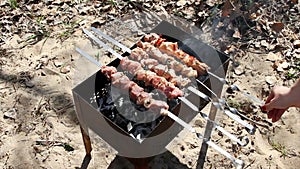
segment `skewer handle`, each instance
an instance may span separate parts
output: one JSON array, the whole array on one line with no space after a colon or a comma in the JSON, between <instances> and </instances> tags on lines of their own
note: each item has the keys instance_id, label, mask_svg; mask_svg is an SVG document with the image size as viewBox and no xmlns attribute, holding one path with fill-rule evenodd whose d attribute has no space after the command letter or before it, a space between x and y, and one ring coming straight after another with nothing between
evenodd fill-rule
<instances>
[{"instance_id":1,"label":"skewer handle","mask_svg":"<svg viewBox=\"0 0 300 169\"><path fill-rule=\"evenodd\" d=\"M199 133L197 133L196 132L194 128L185 122L183 121L172 113L166 110L163 110L162 108L161 113L162 115L166 115L172 119L177 122L184 127L193 133L195 133L198 135L196 136L200 139L204 139L205 143L207 144L220 153L225 156L233 162L236 168L241 169L242 169L243 165L243 161L238 159L236 159L230 154L226 151L211 141L205 138Z\"/></svg>"},{"instance_id":2,"label":"skewer handle","mask_svg":"<svg viewBox=\"0 0 300 169\"><path fill-rule=\"evenodd\" d=\"M104 33L101 31L93 27L91 27L92 32L93 31L100 36L104 37L106 39L111 42L115 45L122 49L122 51L126 52L131 53L131 50L127 47L117 41Z\"/></svg>"},{"instance_id":3,"label":"skewer handle","mask_svg":"<svg viewBox=\"0 0 300 169\"><path fill-rule=\"evenodd\" d=\"M251 125L244 121L236 115L227 110L225 110L224 113L239 123L248 129L250 134L254 134L255 130L255 128Z\"/></svg>"},{"instance_id":4,"label":"skewer handle","mask_svg":"<svg viewBox=\"0 0 300 169\"><path fill-rule=\"evenodd\" d=\"M84 29L83 30L83 31L86 35L92 39L106 50L110 52L110 53L114 55L118 58L121 59L123 58L120 54L116 52L111 48L96 37L90 32L88 30Z\"/></svg>"},{"instance_id":5,"label":"skewer handle","mask_svg":"<svg viewBox=\"0 0 300 169\"><path fill-rule=\"evenodd\" d=\"M95 64L99 67L102 67L102 64L100 63L88 54L79 48L77 46L75 50L80 54L85 57L90 61Z\"/></svg>"},{"instance_id":6,"label":"skewer handle","mask_svg":"<svg viewBox=\"0 0 300 169\"><path fill-rule=\"evenodd\" d=\"M224 78L220 77L215 74L211 72L209 72L207 73L220 81L220 82L229 86L230 86L231 89L242 93L244 96L253 101L259 104L259 106L265 105L264 104L264 102L256 97L247 93L242 90L240 90L240 88L236 85L230 85L228 81Z\"/></svg>"},{"instance_id":7,"label":"skewer handle","mask_svg":"<svg viewBox=\"0 0 300 169\"><path fill-rule=\"evenodd\" d=\"M169 117L182 126L188 130L193 133L196 133L195 129L190 125L181 119L179 118L175 115L169 111L165 110L162 109L161 112L162 115L167 116Z\"/></svg>"},{"instance_id":8,"label":"skewer handle","mask_svg":"<svg viewBox=\"0 0 300 169\"><path fill-rule=\"evenodd\" d=\"M218 109L222 111L231 118L236 121L242 125L247 128L250 134L253 134L254 132L255 131L253 126L242 120L239 116L235 115L236 113L237 115L238 111L233 111L233 110L225 101L225 105L229 108L230 111L226 110L224 110L221 103L217 102L214 102L210 100L213 100L206 95L198 90L192 87L189 87L188 90L189 90L200 97L204 99L208 97L211 102L213 106L214 106ZM211 92L213 92L212 90Z\"/></svg>"},{"instance_id":9,"label":"skewer handle","mask_svg":"<svg viewBox=\"0 0 300 169\"><path fill-rule=\"evenodd\" d=\"M244 162L242 160L234 158L233 156L223 149L211 141L209 140L205 142L207 143L205 144L207 144L216 150L221 154L225 156L232 161L236 168L238 169L242 169L244 165Z\"/></svg>"},{"instance_id":10,"label":"skewer handle","mask_svg":"<svg viewBox=\"0 0 300 169\"><path fill-rule=\"evenodd\" d=\"M217 79L224 84L229 84L229 82L224 78L220 77L213 73L208 71L207 73Z\"/></svg>"},{"instance_id":11,"label":"skewer handle","mask_svg":"<svg viewBox=\"0 0 300 169\"><path fill-rule=\"evenodd\" d=\"M182 97L180 97L180 100L190 107L193 111L197 112L201 113L200 114L204 119L213 123L215 127L225 135L227 136L232 140L238 143L239 145L244 146L248 144L247 142L245 143L244 143L235 136L232 134L228 132L223 128L220 126L214 121L210 119L209 118L205 113L199 112L199 109L193 104L188 100L186 98Z\"/></svg>"},{"instance_id":12,"label":"skewer handle","mask_svg":"<svg viewBox=\"0 0 300 169\"><path fill-rule=\"evenodd\" d=\"M220 131L225 135L235 142L236 142L241 146L246 146L248 143L249 142L248 139L244 139L247 141L245 143L243 142L235 136L227 131L223 128L218 125L216 125L216 128Z\"/></svg>"}]
</instances>

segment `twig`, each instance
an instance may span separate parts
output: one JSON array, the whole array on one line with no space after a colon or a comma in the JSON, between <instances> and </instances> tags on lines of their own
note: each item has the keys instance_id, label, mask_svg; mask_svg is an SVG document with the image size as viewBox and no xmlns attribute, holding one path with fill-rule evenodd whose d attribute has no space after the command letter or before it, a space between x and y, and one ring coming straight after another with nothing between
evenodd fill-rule
<instances>
[{"instance_id":1,"label":"twig","mask_svg":"<svg viewBox=\"0 0 300 169\"><path fill-rule=\"evenodd\" d=\"M242 115L240 112L239 116L240 114L241 118L243 118L253 123L262 127L269 128L269 126L265 124L263 124L251 119L251 118L246 117L248 116Z\"/></svg>"},{"instance_id":2,"label":"twig","mask_svg":"<svg viewBox=\"0 0 300 169\"><path fill-rule=\"evenodd\" d=\"M255 161L255 159L251 161L244 169L245 169L251 166Z\"/></svg>"},{"instance_id":3,"label":"twig","mask_svg":"<svg viewBox=\"0 0 300 169\"><path fill-rule=\"evenodd\" d=\"M42 106L41 107L41 103L44 98L43 94L41 98L42 99L40 99L37 107L34 113L34 115L39 114L41 113L39 113Z\"/></svg>"}]
</instances>

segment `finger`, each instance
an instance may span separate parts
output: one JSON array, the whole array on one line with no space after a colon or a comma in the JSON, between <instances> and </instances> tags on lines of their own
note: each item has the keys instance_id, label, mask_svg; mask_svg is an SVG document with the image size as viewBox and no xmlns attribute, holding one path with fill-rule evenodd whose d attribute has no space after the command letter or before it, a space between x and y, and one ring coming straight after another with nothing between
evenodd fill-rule
<instances>
[{"instance_id":1,"label":"finger","mask_svg":"<svg viewBox=\"0 0 300 169\"><path fill-rule=\"evenodd\" d=\"M274 97L275 96L274 91L274 87L271 91L271 92L267 98L265 102L265 104L269 103Z\"/></svg>"},{"instance_id":2,"label":"finger","mask_svg":"<svg viewBox=\"0 0 300 169\"><path fill-rule=\"evenodd\" d=\"M274 109L273 111L272 109L272 113L270 119L273 121L271 122L275 122L275 118L277 113L278 113L278 109Z\"/></svg>"},{"instance_id":3,"label":"finger","mask_svg":"<svg viewBox=\"0 0 300 169\"><path fill-rule=\"evenodd\" d=\"M277 113L275 115L272 120L272 122L275 122L279 120L285 111L285 109L278 109Z\"/></svg>"},{"instance_id":4,"label":"finger","mask_svg":"<svg viewBox=\"0 0 300 169\"><path fill-rule=\"evenodd\" d=\"M271 98L273 99L268 102L270 103L268 103L263 106L263 110L268 112L275 108L275 104L276 105L274 101L272 101L276 99L275 98Z\"/></svg>"},{"instance_id":5,"label":"finger","mask_svg":"<svg viewBox=\"0 0 300 169\"><path fill-rule=\"evenodd\" d=\"M276 110L277 109L272 109L274 110L269 111L267 115L268 115L268 119L272 119L275 114Z\"/></svg>"}]
</instances>

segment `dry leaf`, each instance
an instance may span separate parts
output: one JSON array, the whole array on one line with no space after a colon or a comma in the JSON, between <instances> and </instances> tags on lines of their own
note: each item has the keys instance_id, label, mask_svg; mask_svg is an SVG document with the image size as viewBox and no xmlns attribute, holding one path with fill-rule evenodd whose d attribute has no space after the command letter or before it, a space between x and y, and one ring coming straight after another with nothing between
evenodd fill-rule
<instances>
[{"instance_id":1,"label":"dry leaf","mask_svg":"<svg viewBox=\"0 0 300 169\"><path fill-rule=\"evenodd\" d=\"M217 0L207 0L206 3L207 5L211 7L215 6L218 2Z\"/></svg>"},{"instance_id":2,"label":"dry leaf","mask_svg":"<svg viewBox=\"0 0 300 169\"><path fill-rule=\"evenodd\" d=\"M260 48L261 46L260 42L254 42L254 44L256 48Z\"/></svg>"},{"instance_id":3,"label":"dry leaf","mask_svg":"<svg viewBox=\"0 0 300 169\"><path fill-rule=\"evenodd\" d=\"M265 40L262 40L260 44L261 44L261 46L268 48L269 47L269 43Z\"/></svg>"},{"instance_id":4,"label":"dry leaf","mask_svg":"<svg viewBox=\"0 0 300 169\"><path fill-rule=\"evenodd\" d=\"M278 80L273 76L266 76L265 81L270 85L276 84L274 83Z\"/></svg>"},{"instance_id":5,"label":"dry leaf","mask_svg":"<svg viewBox=\"0 0 300 169\"><path fill-rule=\"evenodd\" d=\"M238 49L233 45L229 45L228 47L227 45L226 51L225 49L224 53L228 54L236 51Z\"/></svg>"},{"instance_id":6,"label":"dry leaf","mask_svg":"<svg viewBox=\"0 0 300 169\"><path fill-rule=\"evenodd\" d=\"M241 35L238 29L236 29L233 35L234 39L235 38L241 39Z\"/></svg>"},{"instance_id":7,"label":"dry leaf","mask_svg":"<svg viewBox=\"0 0 300 169\"><path fill-rule=\"evenodd\" d=\"M298 0L291 0L291 1L293 4L297 4L298 2Z\"/></svg>"},{"instance_id":8,"label":"dry leaf","mask_svg":"<svg viewBox=\"0 0 300 169\"><path fill-rule=\"evenodd\" d=\"M205 17L210 16L205 12L207 11L200 11L200 13L199 11L197 15L200 17ZM221 23L220 21L219 23Z\"/></svg>"},{"instance_id":9,"label":"dry leaf","mask_svg":"<svg viewBox=\"0 0 300 169\"><path fill-rule=\"evenodd\" d=\"M280 61L278 60L276 60L272 66L273 69L277 69L279 67Z\"/></svg>"},{"instance_id":10,"label":"dry leaf","mask_svg":"<svg viewBox=\"0 0 300 169\"><path fill-rule=\"evenodd\" d=\"M271 25L272 30L273 30L278 33L279 32L284 28L284 24L281 22L276 22L272 24Z\"/></svg>"},{"instance_id":11,"label":"dry leaf","mask_svg":"<svg viewBox=\"0 0 300 169\"><path fill-rule=\"evenodd\" d=\"M13 108L9 110L5 112L4 111L3 118L6 119L12 119L13 120L17 118L17 112L15 108Z\"/></svg>"},{"instance_id":12,"label":"dry leaf","mask_svg":"<svg viewBox=\"0 0 300 169\"><path fill-rule=\"evenodd\" d=\"M185 0L180 0L175 4L178 6L182 6L186 5L187 1Z\"/></svg>"},{"instance_id":13,"label":"dry leaf","mask_svg":"<svg viewBox=\"0 0 300 169\"><path fill-rule=\"evenodd\" d=\"M61 73L65 74L70 72L71 68L71 66L69 65L65 65L67 66L62 67L60 71Z\"/></svg>"},{"instance_id":14,"label":"dry leaf","mask_svg":"<svg viewBox=\"0 0 300 169\"><path fill-rule=\"evenodd\" d=\"M222 9L222 17L227 17L231 14L234 9L234 5L233 7L232 5L230 1L231 0L227 0L224 5Z\"/></svg>"},{"instance_id":15,"label":"dry leaf","mask_svg":"<svg viewBox=\"0 0 300 169\"><path fill-rule=\"evenodd\" d=\"M284 71L284 69L287 69L290 65L288 62L284 61L282 62L281 62L278 66L276 70L280 72Z\"/></svg>"},{"instance_id":16,"label":"dry leaf","mask_svg":"<svg viewBox=\"0 0 300 169\"><path fill-rule=\"evenodd\" d=\"M256 13L252 13L249 17L250 19L255 20L257 18L257 14Z\"/></svg>"},{"instance_id":17,"label":"dry leaf","mask_svg":"<svg viewBox=\"0 0 300 169\"><path fill-rule=\"evenodd\" d=\"M54 62L55 67L61 67L63 64L63 62L56 60Z\"/></svg>"},{"instance_id":18,"label":"dry leaf","mask_svg":"<svg viewBox=\"0 0 300 169\"><path fill-rule=\"evenodd\" d=\"M295 46L293 47L300 48L300 40L295 40L293 44Z\"/></svg>"},{"instance_id":19,"label":"dry leaf","mask_svg":"<svg viewBox=\"0 0 300 169\"><path fill-rule=\"evenodd\" d=\"M281 56L277 54L272 53L274 52L269 52L266 57L266 60L271 61L275 61L282 60Z\"/></svg>"},{"instance_id":20,"label":"dry leaf","mask_svg":"<svg viewBox=\"0 0 300 169\"><path fill-rule=\"evenodd\" d=\"M234 68L234 73L237 75L242 75L245 71L246 70L242 67L241 66L237 67L235 70Z\"/></svg>"}]
</instances>

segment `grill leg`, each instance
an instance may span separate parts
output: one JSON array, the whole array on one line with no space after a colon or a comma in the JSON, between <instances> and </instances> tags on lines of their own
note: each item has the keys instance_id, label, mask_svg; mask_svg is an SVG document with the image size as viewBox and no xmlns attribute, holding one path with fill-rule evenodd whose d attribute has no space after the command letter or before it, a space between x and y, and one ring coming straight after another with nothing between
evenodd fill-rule
<instances>
[{"instance_id":1,"label":"grill leg","mask_svg":"<svg viewBox=\"0 0 300 169\"><path fill-rule=\"evenodd\" d=\"M149 157L147 158L126 158L134 165L135 169L149 169L148 163L155 157Z\"/></svg>"},{"instance_id":2,"label":"grill leg","mask_svg":"<svg viewBox=\"0 0 300 169\"><path fill-rule=\"evenodd\" d=\"M85 132L81 126L80 127L82 135L85 148L86 152L87 157L88 156L92 156L91 155L92 148L90 139L89 135Z\"/></svg>"},{"instance_id":3,"label":"grill leg","mask_svg":"<svg viewBox=\"0 0 300 169\"><path fill-rule=\"evenodd\" d=\"M204 168L204 164L207 153L208 145L204 142L203 142L201 147L200 152L198 159L197 165L197 169L202 169ZM221 83L217 80L213 78L210 78L210 83L213 84L214 84L213 89L214 89L217 96L220 97L222 92L223 84ZM206 138L210 138L212 133L213 127L214 126L212 122L208 121L205 130L204 137ZM211 107L209 115L209 118L214 121L217 114L218 109L216 107L212 106ZM221 72L225 70L220 69L222 70L218 70L218 72ZM227 66L224 67L227 69Z\"/></svg>"}]
</instances>

